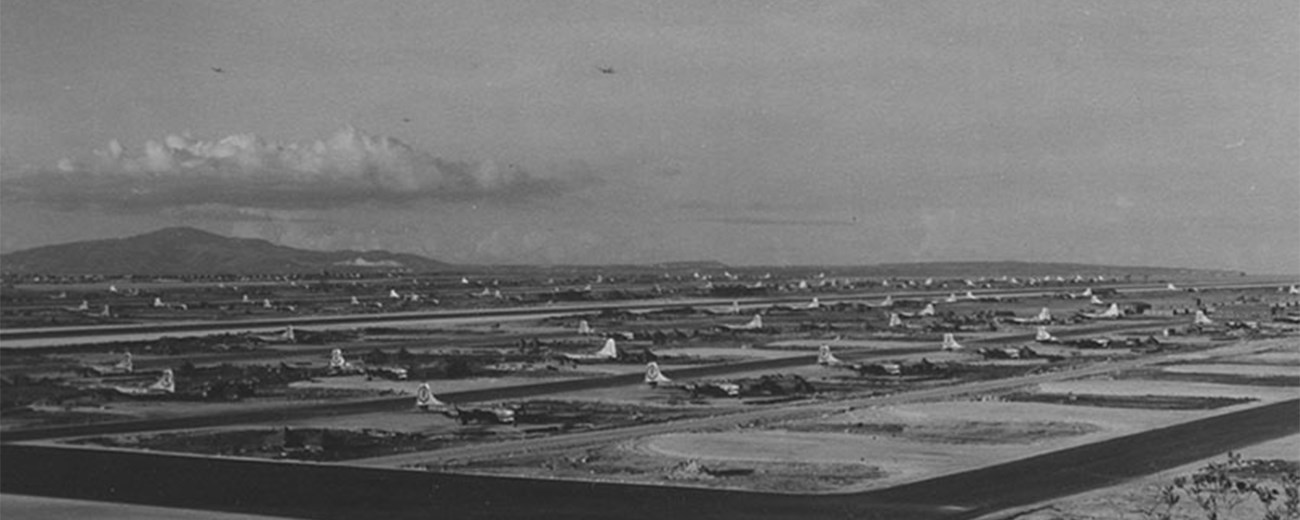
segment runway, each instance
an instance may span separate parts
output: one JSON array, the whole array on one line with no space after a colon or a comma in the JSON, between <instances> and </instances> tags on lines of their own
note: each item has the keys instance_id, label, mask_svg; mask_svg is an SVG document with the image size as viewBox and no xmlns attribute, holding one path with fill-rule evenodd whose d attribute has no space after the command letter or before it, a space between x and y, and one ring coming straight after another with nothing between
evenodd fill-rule
<instances>
[{"instance_id":1,"label":"runway","mask_svg":"<svg viewBox=\"0 0 1300 520\"><path fill-rule=\"evenodd\" d=\"M116 341L123 337L139 340L175 333L200 334L235 332L263 332L288 327L325 327L402 322L467 319L516 319L546 315L568 315L611 310L650 310L684 306L728 306L735 300L744 306L791 304L805 303L815 295L825 304L879 299L892 294L898 300L927 300L948 295L951 290L906 292L876 291L845 294L807 295L757 298L710 298L631 300L575 305L543 305L524 307L330 316L312 316L216 322L210 321L196 322L113 325L0 330L0 343L6 348L23 348L27 346L48 346L48 341L96 338L102 340ZM1057 294L1069 288L1055 288L1050 290L985 290L973 293L980 297L1033 297ZM1122 293L1136 293L1167 290L1160 284L1095 285L1094 290L1115 289ZM1227 289L1277 286L1276 282L1253 282L1249 283L1201 283L1194 287L1209 289Z\"/></svg>"},{"instance_id":2,"label":"runway","mask_svg":"<svg viewBox=\"0 0 1300 520\"><path fill-rule=\"evenodd\" d=\"M666 517L736 519L838 518L893 519L971 518L994 511L1026 505L1124 481L1300 431L1300 400L1287 400L962 473L871 492L836 495L792 495L640 485L462 475L270 461L8 443L0 446L0 492L123 502L246 513L324 519L379 517L410 519L440 516L459 518L613 518L661 520Z\"/></svg>"}]
</instances>

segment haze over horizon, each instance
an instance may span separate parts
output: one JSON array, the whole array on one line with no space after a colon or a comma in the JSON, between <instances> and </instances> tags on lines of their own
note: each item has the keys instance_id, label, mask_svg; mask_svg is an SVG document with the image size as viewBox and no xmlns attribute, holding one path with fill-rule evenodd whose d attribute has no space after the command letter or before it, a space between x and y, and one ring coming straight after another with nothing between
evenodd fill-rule
<instances>
[{"instance_id":1,"label":"haze over horizon","mask_svg":"<svg viewBox=\"0 0 1300 520\"><path fill-rule=\"evenodd\" d=\"M129 236L177 224L308 249L387 249L458 263L583 264L715 260L734 265L857 264L924 261L1009 260L1231 269L1257 273L1300 273L1300 37L1300 4L1285 2L837 2L805 4L627 2L317 3L317 2L0 1L0 252L78 240Z\"/></svg>"}]
</instances>

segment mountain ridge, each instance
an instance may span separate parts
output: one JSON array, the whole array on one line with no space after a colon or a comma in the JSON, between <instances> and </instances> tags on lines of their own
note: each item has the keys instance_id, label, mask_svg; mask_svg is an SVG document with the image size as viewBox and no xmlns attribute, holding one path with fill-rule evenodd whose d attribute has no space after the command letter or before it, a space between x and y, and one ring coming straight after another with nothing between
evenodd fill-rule
<instances>
[{"instance_id":1,"label":"mountain ridge","mask_svg":"<svg viewBox=\"0 0 1300 520\"><path fill-rule=\"evenodd\" d=\"M445 270L452 265L417 255L384 251L315 251L280 245L262 239L229 237L190 227L170 227L130 237L82 241L31 248L0 255L0 271L8 273L88 274L121 275L240 274L280 274L329 271L372 270L403 270L421 272Z\"/></svg>"}]
</instances>

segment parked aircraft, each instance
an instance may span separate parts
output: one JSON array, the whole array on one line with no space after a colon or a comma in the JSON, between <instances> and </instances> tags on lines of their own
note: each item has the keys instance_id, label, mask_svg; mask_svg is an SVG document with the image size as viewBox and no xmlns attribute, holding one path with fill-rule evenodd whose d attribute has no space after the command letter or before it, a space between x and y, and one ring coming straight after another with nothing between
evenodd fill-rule
<instances>
[{"instance_id":1,"label":"parked aircraft","mask_svg":"<svg viewBox=\"0 0 1300 520\"><path fill-rule=\"evenodd\" d=\"M131 386L110 386L106 388L125 396L141 398L148 397L156 397L169 396L175 394L176 390L173 371L170 369L164 369L159 379L154 383L150 385L141 387Z\"/></svg>"},{"instance_id":2,"label":"parked aircraft","mask_svg":"<svg viewBox=\"0 0 1300 520\"><path fill-rule=\"evenodd\" d=\"M253 336L262 341L272 343L292 343L296 342L295 331L293 325L288 325L285 330L280 333L276 334L259 335Z\"/></svg>"},{"instance_id":3,"label":"parked aircraft","mask_svg":"<svg viewBox=\"0 0 1300 520\"><path fill-rule=\"evenodd\" d=\"M725 330L737 331L752 330L758 330L763 328L763 322L761 316L756 314L753 317L750 322L740 325L732 325L724 324L718 326Z\"/></svg>"},{"instance_id":4,"label":"parked aircraft","mask_svg":"<svg viewBox=\"0 0 1300 520\"><path fill-rule=\"evenodd\" d=\"M342 353L341 349L336 348L331 351L331 356L328 368L328 375L349 375L360 374L364 372L362 368L346 360Z\"/></svg>"},{"instance_id":5,"label":"parked aircraft","mask_svg":"<svg viewBox=\"0 0 1300 520\"><path fill-rule=\"evenodd\" d=\"M564 353L558 355L562 358L573 363L587 363L616 361L618 358L618 352L615 339L611 338L607 338L602 348L598 351L594 353L584 354L570 354Z\"/></svg>"},{"instance_id":6,"label":"parked aircraft","mask_svg":"<svg viewBox=\"0 0 1300 520\"><path fill-rule=\"evenodd\" d=\"M515 410L501 406L496 406L489 408L467 408L463 409L456 405L443 402L437 399L433 394L428 383L422 383L416 392L416 406L419 410L436 412L457 420L462 424L479 423L489 424L488 423L511 425L516 423Z\"/></svg>"},{"instance_id":7,"label":"parked aircraft","mask_svg":"<svg viewBox=\"0 0 1300 520\"><path fill-rule=\"evenodd\" d=\"M1193 324L1198 326L1211 325L1215 322L1208 317L1203 310L1198 309L1195 314Z\"/></svg>"},{"instance_id":8,"label":"parked aircraft","mask_svg":"<svg viewBox=\"0 0 1300 520\"><path fill-rule=\"evenodd\" d=\"M868 307L881 308L888 308L893 306L894 304L892 297L892 295L887 295L880 303L876 304L868 303L864 304Z\"/></svg>"},{"instance_id":9,"label":"parked aircraft","mask_svg":"<svg viewBox=\"0 0 1300 520\"><path fill-rule=\"evenodd\" d=\"M981 348L976 351L986 359L1028 359L1042 357L1038 353L1028 346L1024 346L1017 348L996 348L992 349L986 348Z\"/></svg>"},{"instance_id":10,"label":"parked aircraft","mask_svg":"<svg viewBox=\"0 0 1300 520\"><path fill-rule=\"evenodd\" d=\"M1018 324L1027 324L1048 323L1052 321L1051 311L1047 307L1043 307L1040 311L1040 313L1034 317L1030 318L1007 318L1006 321Z\"/></svg>"},{"instance_id":11,"label":"parked aircraft","mask_svg":"<svg viewBox=\"0 0 1300 520\"><path fill-rule=\"evenodd\" d=\"M834 368L840 368L852 370L861 375L869 374L886 375L901 375L901 365L897 363L892 363L888 362L871 364L855 363L844 362L833 355L829 345L822 345L819 349L818 360L818 364L824 366Z\"/></svg>"},{"instance_id":12,"label":"parked aircraft","mask_svg":"<svg viewBox=\"0 0 1300 520\"><path fill-rule=\"evenodd\" d=\"M964 347L956 341L954 335L950 333L944 333L941 349L943 351L955 351L963 349Z\"/></svg>"},{"instance_id":13,"label":"parked aircraft","mask_svg":"<svg viewBox=\"0 0 1300 520\"><path fill-rule=\"evenodd\" d=\"M83 373L87 375L94 376L129 374L133 372L133 360L130 352L126 352L118 362L110 365L89 365L82 368Z\"/></svg>"},{"instance_id":14,"label":"parked aircraft","mask_svg":"<svg viewBox=\"0 0 1300 520\"><path fill-rule=\"evenodd\" d=\"M934 316L936 313L935 308L933 303L929 303L920 311L914 313L902 312L896 313L899 317L906 318L913 318Z\"/></svg>"},{"instance_id":15,"label":"parked aircraft","mask_svg":"<svg viewBox=\"0 0 1300 520\"><path fill-rule=\"evenodd\" d=\"M644 380L647 385L653 388L672 388L687 391L694 395L700 394L719 397L740 397L741 391L740 385L727 381L705 382L681 384L674 383L671 379L663 374L657 362L652 361L647 364Z\"/></svg>"},{"instance_id":16,"label":"parked aircraft","mask_svg":"<svg viewBox=\"0 0 1300 520\"><path fill-rule=\"evenodd\" d=\"M1104 311L1095 313L1085 312L1080 312L1079 316L1086 319L1119 319L1122 315L1117 304L1113 303Z\"/></svg>"}]
</instances>

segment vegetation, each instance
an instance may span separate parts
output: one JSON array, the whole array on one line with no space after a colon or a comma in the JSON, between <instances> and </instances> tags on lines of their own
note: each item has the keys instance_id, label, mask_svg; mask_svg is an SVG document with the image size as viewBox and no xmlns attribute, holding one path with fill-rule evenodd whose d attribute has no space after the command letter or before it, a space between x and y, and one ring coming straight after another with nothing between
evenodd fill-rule
<instances>
[{"instance_id":1,"label":"vegetation","mask_svg":"<svg viewBox=\"0 0 1300 520\"><path fill-rule=\"evenodd\" d=\"M1300 519L1300 463L1277 460L1243 459L1240 454L1229 452L1225 462L1211 462L1192 475L1175 478L1172 484L1161 487L1154 503L1139 511L1147 518L1162 520L1172 520L1176 518L1203 518L1210 520L1237 518L1260 518L1268 520Z\"/></svg>"}]
</instances>

